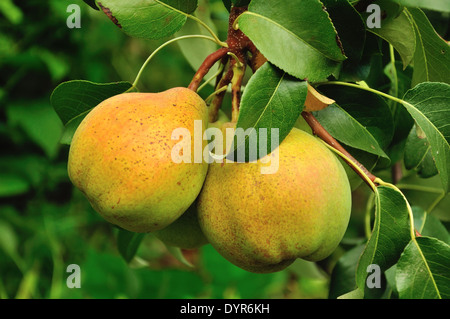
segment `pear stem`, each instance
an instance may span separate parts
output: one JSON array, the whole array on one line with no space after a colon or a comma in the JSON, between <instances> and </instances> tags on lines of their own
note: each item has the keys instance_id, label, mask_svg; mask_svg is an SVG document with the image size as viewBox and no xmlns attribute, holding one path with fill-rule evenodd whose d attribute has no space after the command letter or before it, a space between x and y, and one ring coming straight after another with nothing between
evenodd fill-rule
<instances>
[{"instance_id":1,"label":"pear stem","mask_svg":"<svg viewBox=\"0 0 450 319\"><path fill-rule=\"evenodd\" d=\"M340 152L346 156L342 158L349 164L349 165L365 182L369 187L373 188L371 184L367 181L367 177L371 182L375 182L377 177L371 173L358 161L347 151L346 151L338 141L332 137L330 133L327 131L325 129L313 115L309 112L301 112L301 114L313 131L313 134L316 135L329 145ZM355 168L354 165L356 165L359 169Z\"/></svg>"},{"instance_id":2,"label":"pear stem","mask_svg":"<svg viewBox=\"0 0 450 319\"><path fill-rule=\"evenodd\" d=\"M218 112L221 106L223 99L225 95L226 91L224 91L215 95L209 107L209 122L212 123L216 121L217 120ZM233 71L231 67L229 67L227 73L223 74L216 87L216 88L220 88L229 85L233 76Z\"/></svg>"},{"instance_id":3,"label":"pear stem","mask_svg":"<svg viewBox=\"0 0 450 319\"><path fill-rule=\"evenodd\" d=\"M228 86L225 86L221 87L208 96L205 100L205 104L206 103L208 104L210 100L214 98L214 96L216 96L218 94L227 90Z\"/></svg>"},{"instance_id":4,"label":"pear stem","mask_svg":"<svg viewBox=\"0 0 450 319\"><path fill-rule=\"evenodd\" d=\"M241 14L247 10L247 6L239 7L234 6L230 9L228 32L226 46L210 54L204 61L197 71L188 87L190 89L197 92L201 82L212 66L221 59L222 66L229 64L226 72L218 72L216 79L216 91L232 83L232 121L236 122L238 117L241 97L241 89L246 67L250 62L253 72L266 61L266 60L248 37L240 30L235 22ZM223 101L225 91L219 91L214 94L210 107L209 114L209 119L212 123L217 119L217 115Z\"/></svg>"},{"instance_id":5,"label":"pear stem","mask_svg":"<svg viewBox=\"0 0 450 319\"><path fill-rule=\"evenodd\" d=\"M235 61L235 59L232 63L233 76L231 80L232 100L232 108L231 121L235 123L237 122L239 114L240 103L241 97L241 87L243 79L245 72L245 64L240 61Z\"/></svg>"},{"instance_id":6,"label":"pear stem","mask_svg":"<svg viewBox=\"0 0 450 319\"><path fill-rule=\"evenodd\" d=\"M156 54L157 53L166 46L174 42L185 39L199 38L206 39L211 41L216 42L214 38L208 36L202 35L184 35L186 36L182 36L171 39L164 43L156 49L154 50L141 67L133 83L131 88L127 91L135 90L145 68L151 60Z\"/></svg>"},{"instance_id":7,"label":"pear stem","mask_svg":"<svg viewBox=\"0 0 450 319\"><path fill-rule=\"evenodd\" d=\"M216 73L208 79L201 85L199 87L197 90L197 93L205 87L209 83L215 79L221 74L223 73L224 65L222 64L221 63Z\"/></svg>"},{"instance_id":8,"label":"pear stem","mask_svg":"<svg viewBox=\"0 0 450 319\"><path fill-rule=\"evenodd\" d=\"M221 48L216 51L212 53L204 60L202 64L197 71L188 87L188 89L190 89L196 92L200 85L200 84L204 77L209 71L212 66L223 57L227 54L228 50L227 48Z\"/></svg>"},{"instance_id":9,"label":"pear stem","mask_svg":"<svg viewBox=\"0 0 450 319\"><path fill-rule=\"evenodd\" d=\"M224 47L228 47L228 44L225 42L221 41L209 26L200 19L195 16L191 15L187 15L187 17L195 21L205 28L211 35L215 40L215 41L219 46Z\"/></svg>"}]
</instances>

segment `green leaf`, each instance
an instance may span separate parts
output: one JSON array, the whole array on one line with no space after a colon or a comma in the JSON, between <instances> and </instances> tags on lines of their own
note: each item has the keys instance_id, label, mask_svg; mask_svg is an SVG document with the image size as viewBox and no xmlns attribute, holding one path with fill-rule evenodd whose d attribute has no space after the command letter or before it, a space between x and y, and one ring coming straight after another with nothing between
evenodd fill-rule
<instances>
[{"instance_id":1,"label":"green leaf","mask_svg":"<svg viewBox=\"0 0 450 319\"><path fill-rule=\"evenodd\" d=\"M430 178L422 178L415 174L406 174L399 183L399 187L408 199L409 203L414 206L419 206L427 211L431 208L432 210L428 212L440 220L446 222L450 222L450 210L447 208L450 207L450 193L445 194L443 190L441 181L439 176L437 175ZM436 202L444 193L445 197Z\"/></svg>"},{"instance_id":2,"label":"green leaf","mask_svg":"<svg viewBox=\"0 0 450 319\"><path fill-rule=\"evenodd\" d=\"M8 197L22 194L27 192L30 188L30 183L24 177L6 172L0 172L0 198L4 197Z\"/></svg>"},{"instance_id":3,"label":"green leaf","mask_svg":"<svg viewBox=\"0 0 450 319\"><path fill-rule=\"evenodd\" d=\"M434 176L438 173L431 151L430 145L426 137L419 138L415 126L411 131L406 141L404 153L404 160L405 168L409 170L416 169L418 174L422 177L426 178Z\"/></svg>"},{"instance_id":4,"label":"green leaf","mask_svg":"<svg viewBox=\"0 0 450 319\"><path fill-rule=\"evenodd\" d=\"M0 157L0 196L20 194L26 192L31 187L37 187L41 186L45 175L48 169L48 161L44 156L32 155L31 153L28 155L21 155L15 154L7 155L5 154Z\"/></svg>"},{"instance_id":5,"label":"green leaf","mask_svg":"<svg viewBox=\"0 0 450 319\"><path fill-rule=\"evenodd\" d=\"M180 262L184 265L189 267L192 268L194 267L185 257L183 254L182 250L178 247L165 245L168 251L168 252Z\"/></svg>"},{"instance_id":6,"label":"green leaf","mask_svg":"<svg viewBox=\"0 0 450 319\"><path fill-rule=\"evenodd\" d=\"M326 276L321 270L317 263L298 258L287 268L287 271L291 273L295 274L300 277L306 278L310 278L318 280L326 280L327 278Z\"/></svg>"},{"instance_id":7,"label":"green leaf","mask_svg":"<svg viewBox=\"0 0 450 319\"><path fill-rule=\"evenodd\" d=\"M8 223L0 220L0 248L10 256L13 257L17 257L17 251L19 240L19 239L12 226Z\"/></svg>"},{"instance_id":8,"label":"green leaf","mask_svg":"<svg viewBox=\"0 0 450 319\"><path fill-rule=\"evenodd\" d=\"M136 233L128 231L120 228L117 237L117 244L118 250L121 255L126 262L129 264L134 257L145 235L144 233Z\"/></svg>"},{"instance_id":9,"label":"green leaf","mask_svg":"<svg viewBox=\"0 0 450 319\"><path fill-rule=\"evenodd\" d=\"M72 81L65 82L56 87L51 96L51 104L62 121L64 125L74 118L85 112L90 110L101 102L112 96L123 93L133 86L128 82L98 83L82 80L74 80Z\"/></svg>"},{"instance_id":10,"label":"green leaf","mask_svg":"<svg viewBox=\"0 0 450 319\"><path fill-rule=\"evenodd\" d=\"M345 294L354 290L357 288L355 275L357 266L358 260L364 248L364 245L359 245L344 253L339 259L333 269L330 280L329 296L327 297L330 299L335 299Z\"/></svg>"},{"instance_id":11,"label":"green leaf","mask_svg":"<svg viewBox=\"0 0 450 319\"><path fill-rule=\"evenodd\" d=\"M388 77L390 81L390 85L389 94L398 97L402 97L411 87L411 81L413 70L413 68L409 66L403 69L401 61L395 61L395 71L392 63L387 64L384 70L384 74ZM393 101L388 101L388 102L393 110L398 103ZM411 127L410 126L406 133L406 136L409 132ZM398 107L400 109L404 108Z\"/></svg>"},{"instance_id":12,"label":"green leaf","mask_svg":"<svg viewBox=\"0 0 450 319\"><path fill-rule=\"evenodd\" d=\"M358 289L353 290L338 297L336 298L339 299L363 299L364 295L364 293L361 289L357 288Z\"/></svg>"},{"instance_id":13,"label":"green leaf","mask_svg":"<svg viewBox=\"0 0 450 319\"><path fill-rule=\"evenodd\" d=\"M96 0L97 4L109 18L127 34L134 37L149 39L157 39L169 36L180 30L186 21L189 14L196 10L198 0L130 0L126 1L118 0Z\"/></svg>"},{"instance_id":14,"label":"green leaf","mask_svg":"<svg viewBox=\"0 0 450 319\"><path fill-rule=\"evenodd\" d=\"M56 82L61 80L65 76L67 75L70 69L70 66L68 62L60 57L54 53L48 50L37 48L33 48L32 52L42 60L46 65L52 78L52 80Z\"/></svg>"},{"instance_id":15,"label":"green leaf","mask_svg":"<svg viewBox=\"0 0 450 319\"><path fill-rule=\"evenodd\" d=\"M123 93L132 87L132 84L128 82L101 83L97 83L81 80L76 80L63 83L56 87L51 96L51 104L65 126L60 138L60 143L69 145L78 126L87 114L96 106L101 102L112 96Z\"/></svg>"},{"instance_id":16,"label":"green leaf","mask_svg":"<svg viewBox=\"0 0 450 319\"><path fill-rule=\"evenodd\" d=\"M322 111L315 113L316 117L319 121L331 135L341 142L350 146L388 159L388 157L381 147L376 139L367 128L338 104L334 103Z\"/></svg>"},{"instance_id":17,"label":"green leaf","mask_svg":"<svg viewBox=\"0 0 450 319\"><path fill-rule=\"evenodd\" d=\"M38 101L28 102L15 102L7 105L7 114L10 125L21 127L32 141L42 148L42 149L49 158L54 158L57 154L59 147L59 137L62 131L62 125L54 111L48 102L44 101Z\"/></svg>"},{"instance_id":18,"label":"green leaf","mask_svg":"<svg viewBox=\"0 0 450 319\"><path fill-rule=\"evenodd\" d=\"M448 107L450 103L450 85L442 83L421 83L406 93L401 104L405 107L425 134L431 148L431 152L441 179L445 192L449 191L450 181L450 108Z\"/></svg>"},{"instance_id":19,"label":"green leaf","mask_svg":"<svg viewBox=\"0 0 450 319\"><path fill-rule=\"evenodd\" d=\"M396 285L395 277L396 273L396 267L397 265L395 264L384 272L385 277L389 288L390 288L390 299L398 299L398 293Z\"/></svg>"},{"instance_id":20,"label":"green leaf","mask_svg":"<svg viewBox=\"0 0 450 319\"><path fill-rule=\"evenodd\" d=\"M23 17L24 15L20 8L14 4L12 0L2 0L0 3L0 11L3 15L5 17L9 20L9 22L15 25L17 25L23 21Z\"/></svg>"},{"instance_id":21,"label":"green leaf","mask_svg":"<svg viewBox=\"0 0 450 319\"><path fill-rule=\"evenodd\" d=\"M405 10L414 26L416 34L416 46L413 60L414 70L412 82L412 87L422 82L442 82L450 84L450 51L449 44L437 34L426 15L419 9L409 8Z\"/></svg>"},{"instance_id":22,"label":"green leaf","mask_svg":"<svg viewBox=\"0 0 450 319\"><path fill-rule=\"evenodd\" d=\"M95 0L82 0L92 8L96 10L100 10L99 9L96 5L96 4Z\"/></svg>"},{"instance_id":23,"label":"green leaf","mask_svg":"<svg viewBox=\"0 0 450 319\"><path fill-rule=\"evenodd\" d=\"M380 157L376 155L354 148L349 146L342 143L342 146L360 163L370 171L372 171L376 166L380 159ZM350 184L352 191L359 187L363 182L362 178L340 157L338 157L338 161L339 160L343 166L347 174ZM390 161L387 158L386 161Z\"/></svg>"},{"instance_id":24,"label":"green leaf","mask_svg":"<svg viewBox=\"0 0 450 319\"><path fill-rule=\"evenodd\" d=\"M360 15L350 3L346 0L342 1L330 0L324 0L320 1L325 5L327 11L337 32L346 56L351 60L360 61L364 47L366 35L365 26L363 20Z\"/></svg>"},{"instance_id":25,"label":"green leaf","mask_svg":"<svg viewBox=\"0 0 450 319\"><path fill-rule=\"evenodd\" d=\"M366 292L367 267L372 264L377 264L382 272L396 263L404 248L408 243L410 239L410 220L408 204L402 193L392 188L384 186L378 186L375 194L376 198L375 203L375 219L372 233L360 258L357 270L357 287Z\"/></svg>"},{"instance_id":26,"label":"green leaf","mask_svg":"<svg viewBox=\"0 0 450 319\"><path fill-rule=\"evenodd\" d=\"M307 93L307 83L294 78L285 73L269 63L265 63L262 67L260 67L250 79L243 94L240 107L239 117L236 125L236 129L241 128L245 131L254 128L249 135L246 135L244 140L240 139L235 135L235 141L231 149L238 158L245 152L245 160L248 161L251 156L253 161L255 159L248 150L254 149L250 142L254 141L258 141L256 154L257 158L271 152L277 146L281 143L291 130L300 114L302 112ZM267 146L261 144L263 139L258 138L261 129L267 129ZM278 136L277 145L272 146L271 142L272 138L272 128L278 129ZM266 152L260 153L260 147L265 147Z\"/></svg>"},{"instance_id":27,"label":"green leaf","mask_svg":"<svg viewBox=\"0 0 450 319\"><path fill-rule=\"evenodd\" d=\"M411 7L415 7L432 10L444 12L450 12L450 4L448 1L442 0L427 0L425 1L421 0L392 0L403 6Z\"/></svg>"},{"instance_id":28,"label":"green leaf","mask_svg":"<svg viewBox=\"0 0 450 319\"><path fill-rule=\"evenodd\" d=\"M304 1L300 0L290 2L289 6L281 5L275 0L266 1L254 0L249 4L249 11L244 12L238 19L238 27L252 40L255 45L268 60L293 76L313 82L321 80L336 72L340 62L346 59L337 37L336 31L326 11L324 11L321 3L317 0Z\"/></svg>"},{"instance_id":29,"label":"green leaf","mask_svg":"<svg viewBox=\"0 0 450 319\"><path fill-rule=\"evenodd\" d=\"M89 112L90 111L85 111L87 112L82 113L68 122L65 126L62 133L60 140L60 144L70 145L73 137L78 127Z\"/></svg>"},{"instance_id":30,"label":"green leaf","mask_svg":"<svg viewBox=\"0 0 450 319\"><path fill-rule=\"evenodd\" d=\"M225 7L228 11L229 13L231 9L231 0L222 0L223 3Z\"/></svg>"},{"instance_id":31,"label":"green leaf","mask_svg":"<svg viewBox=\"0 0 450 319\"><path fill-rule=\"evenodd\" d=\"M368 28L368 30L379 36L391 44L397 51L399 53L403 63L404 68L409 65L413 58L416 46L416 39L414 27L406 12L402 11L398 16L395 11L390 14L392 15L382 20L381 28Z\"/></svg>"},{"instance_id":32,"label":"green leaf","mask_svg":"<svg viewBox=\"0 0 450 319\"><path fill-rule=\"evenodd\" d=\"M428 237L418 237L411 241L405 249L400 258L397 265L396 276L397 287L400 299L450 299L450 246L447 244L437 239Z\"/></svg>"},{"instance_id":33,"label":"green leaf","mask_svg":"<svg viewBox=\"0 0 450 319\"><path fill-rule=\"evenodd\" d=\"M383 149L388 146L392 139L393 133L393 121L391 112L385 101L380 97L369 92L364 92L355 88L331 86L321 86L320 89L324 95L333 99L337 102L320 111L314 113L319 121L331 135L341 142L349 146L389 159Z\"/></svg>"},{"instance_id":34,"label":"green leaf","mask_svg":"<svg viewBox=\"0 0 450 319\"><path fill-rule=\"evenodd\" d=\"M412 208L414 216L415 229L423 236L433 237L442 241L447 244L450 244L450 235L447 229L438 218L430 214L420 207L414 205Z\"/></svg>"},{"instance_id":35,"label":"green leaf","mask_svg":"<svg viewBox=\"0 0 450 319\"><path fill-rule=\"evenodd\" d=\"M406 109L397 102L391 100L387 100L388 105L390 106L393 117L394 125L394 134L391 143L385 151L391 160L390 162L394 163L403 159L405 143L408 136L414 124L414 121ZM400 61L395 61L395 71L394 66L391 62L385 67L384 72L390 80L390 87L389 94L396 97L402 97L411 87L412 68L409 66L404 70ZM390 166L390 163L386 163L387 166Z\"/></svg>"}]
</instances>

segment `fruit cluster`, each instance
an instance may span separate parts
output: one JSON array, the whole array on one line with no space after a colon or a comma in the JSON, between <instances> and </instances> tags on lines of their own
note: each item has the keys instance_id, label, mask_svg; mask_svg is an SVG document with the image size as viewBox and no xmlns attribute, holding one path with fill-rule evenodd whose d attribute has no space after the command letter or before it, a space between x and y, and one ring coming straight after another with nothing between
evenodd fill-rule
<instances>
[{"instance_id":1,"label":"fruit cluster","mask_svg":"<svg viewBox=\"0 0 450 319\"><path fill-rule=\"evenodd\" d=\"M173 149L179 141L172 136L175 129L184 128L191 132L191 156L194 157L194 120L202 120L202 135L209 125L219 128L229 127L230 123L222 119L217 122L208 124L208 108L200 96L188 88L174 88L160 93L126 93L114 96L102 102L89 113L77 129L70 148L68 167L69 176L74 185L84 193L96 211L108 221L132 232L151 232L168 245L188 249L196 248L208 243L233 264L251 272L264 273L282 270L298 258L314 261L324 259L334 251L345 233L349 221L351 208L351 190L346 173L336 156L315 137L294 127L277 149L278 171L273 174L261 174L261 168L274 158L275 151L254 162L241 163L225 161L221 163L200 161L176 163L172 157Z\"/></svg>"}]
</instances>

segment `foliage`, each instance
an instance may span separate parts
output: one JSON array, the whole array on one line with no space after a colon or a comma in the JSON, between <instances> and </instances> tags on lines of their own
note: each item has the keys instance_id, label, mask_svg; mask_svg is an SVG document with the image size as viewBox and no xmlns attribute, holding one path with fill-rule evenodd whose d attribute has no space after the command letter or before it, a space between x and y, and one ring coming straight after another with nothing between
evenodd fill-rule
<instances>
[{"instance_id":1,"label":"foliage","mask_svg":"<svg viewBox=\"0 0 450 319\"><path fill-rule=\"evenodd\" d=\"M4 1L0 8L0 142L2 150L0 167L0 298L297 298L449 298L450 213L450 64L448 7L441 1L387 0L373 1L384 10L380 28L371 28L367 23L372 17L365 1L295 0L288 7L275 0L219 1L129 0L79 1L83 26L79 29L66 28L68 0L22 1ZM165 246L151 234L143 236L115 228L98 217L82 194L71 186L66 170L68 148L73 134L84 116L101 101L110 96L131 90L158 92L176 86L187 86L205 58L224 43L218 39L227 38L229 12L236 6L248 7L232 26L244 33L268 62L245 73L237 127L278 128L283 139L302 115L308 84L336 102L312 113L328 133L373 174L373 178L360 170L353 161L348 169L349 178L358 173L358 185L354 185L352 218L347 232L335 254L316 264L299 260L282 272L263 275L249 273L227 262L208 245L193 251L182 251ZM79 264L83 272L82 289L68 289L65 283L67 264ZM381 289L367 288L368 268L372 263L378 265L383 275ZM237 115L233 94L226 94L220 106L230 115ZM200 34L196 39L188 37L178 41L179 46L165 45L168 37ZM198 93L205 99L217 88L205 84ZM143 64L149 53L161 51L165 53L152 55L150 64ZM336 151L345 161L350 162L347 154ZM207 77L216 74L212 68Z\"/></svg>"}]
</instances>

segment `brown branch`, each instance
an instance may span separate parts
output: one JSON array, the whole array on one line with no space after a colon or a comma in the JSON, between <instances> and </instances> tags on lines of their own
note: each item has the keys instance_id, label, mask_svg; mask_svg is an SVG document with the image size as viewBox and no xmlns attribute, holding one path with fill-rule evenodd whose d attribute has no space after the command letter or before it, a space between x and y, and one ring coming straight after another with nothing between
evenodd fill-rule
<instances>
[{"instance_id":1,"label":"brown branch","mask_svg":"<svg viewBox=\"0 0 450 319\"><path fill-rule=\"evenodd\" d=\"M302 116L313 130L313 134L318 136L325 142L346 156L350 161L344 159L357 174L367 183L365 176L363 176L361 172L354 168L352 164L353 164L360 168L369 179L373 182L375 181L376 177L371 173L358 161L340 145L338 141L332 137L312 114L308 112L302 112Z\"/></svg>"},{"instance_id":2,"label":"brown branch","mask_svg":"<svg viewBox=\"0 0 450 319\"><path fill-rule=\"evenodd\" d=\"M237 120L237 116L239 108L241 96L241 88L245 67L247 63L246 55L250 49L257 50L251 43L250 39L240 30L233 27L235 21L238 16L247 10L247 7L232 7L230 13L227 40L228 48L222 48L211 54L206 58L194 76L188 88L196 92L201 81L215 63L220 60L223 65L227 65L229 60L231 61L226 72L222 71L218 76L216 80L216 90L217 90L232 83L232 102L234 119ZM217 120L217 116L225 95L226 91L221 91L215 95L209 109L209 119L212 123ZM234 58L230 60L228 53L232 54Z\"/></svg>"},{"instance_id":3,"label":"brown branch","mask_svg":"<svg viewBox=\"0 0 450 319\"><path fill-rule=\"evenodd\" d=\"M212 53L204 60L202 64L197 71L188 87L188 89L190 89L196 92L198 88L205 75L209 72L210 68L218 61L226 55L228 51L228 48L221 48L216 51Z\"/></svg>"},{"instance_id":4,"label":"brown branch","mask_svg":"<svg viewBox=\"0 0 450 319\"><path fill-rule=\"evenodd\" d=\"M247 49L248 45L251 41L242 31L238 29L234 29L234 25L235 21L243 12L247 11L247 7L232 7L230 12L229 21L227 41L228 46L231 52L235 53L237 55L243 52Z\"/></svg>"}]
</instances>

